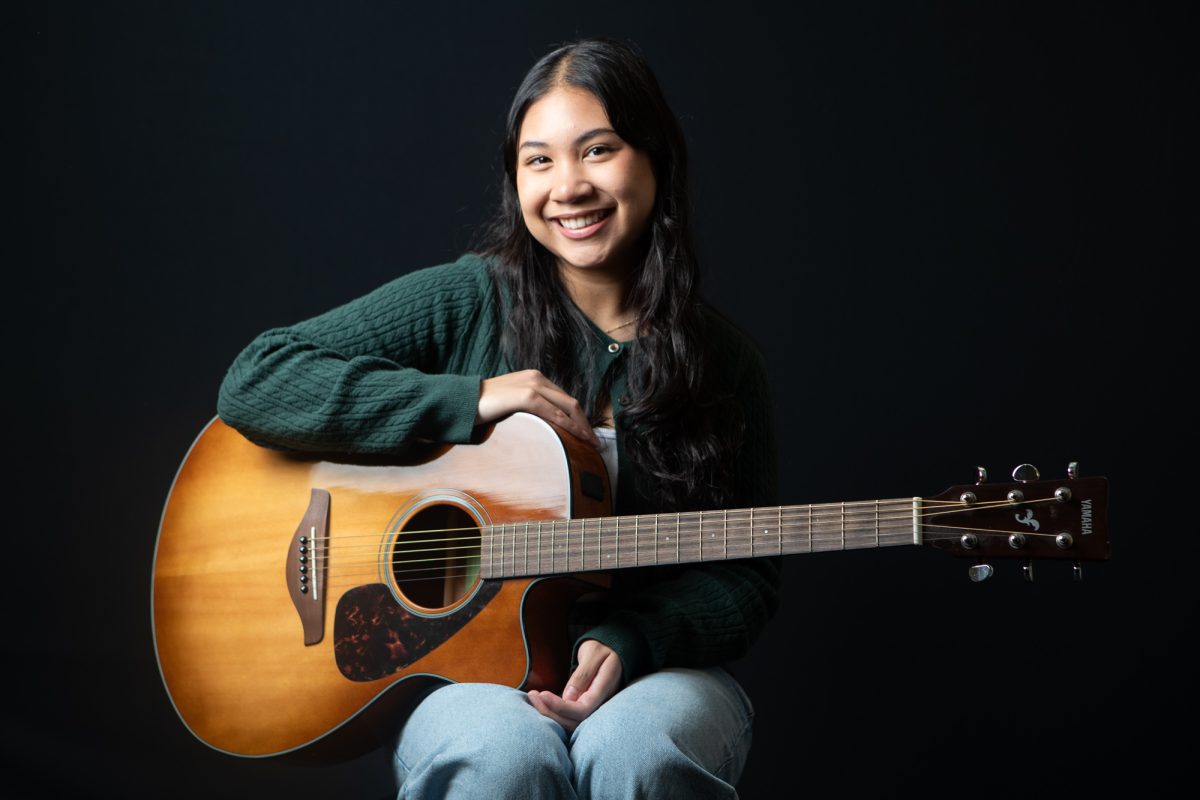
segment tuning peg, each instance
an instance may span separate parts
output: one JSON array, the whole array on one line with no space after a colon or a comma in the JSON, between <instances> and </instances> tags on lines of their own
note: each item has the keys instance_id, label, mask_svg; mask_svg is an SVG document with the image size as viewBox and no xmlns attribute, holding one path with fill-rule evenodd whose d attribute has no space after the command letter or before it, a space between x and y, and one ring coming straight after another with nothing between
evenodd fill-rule
<instances>
[{"instance_id":1,"label":"tuning peg","mask_svg":"<svg viewBox=\"0 0 1200 800\"><path fill-rule=\"evenodd\" d=\"M976 466L977 474L977 479L976 483L981 484L985 483L988 477L986 468L980 466Z\"/></svg>"},{"instance_id":2,"label":"tuning peg","mask_svg":"<svg viewBox=\"0 0 1200 800\"><path fill-rule=\"evenodd\" d=\"M1082 569L1081 562L1075 561L1073 564L1073 568L1072 572L1074 580L1078 582L1082 580Z\"/></svg>"},{"instance_id":3,"label":"tuning peg","mask_svg":"<svg viewBox=\"0 0 1200 800\"><path fill-rule=\"evenodd\" d=\"M984 563L980 563L970 567L968 571L970 579L974 582L981 582L991 577L994 571L991 565Z\"/></svg>"},{"instance_id":4,"label":"tuning peg","mask_svg":"<svg viewBox=\"0 0 1200 800\"><path fill-rule=\"evenodd\" d=\"M1025 581L1032 583L1034 579L1033 568L1033 564L1032 560L1025 560L1022 562L1021 569L1022 575Z\"/></svg>"},{"instance_id":5,"label":"tuning peg","mask_svg":"<svg viewBox=\"0 0 1200 800\"><path fill-rule=\"evenodd\" d=\"M1079 472L1079 466L1078 462L1073 461L1069 463L1067 470L1068 477L1071 479L1077 479Z\"/></svg>"},{"instance_id":6,"label":"tuning peg","mask_svg":"<svg viewBox=\"0 0 1200 800\"><path fill-rule=\"evenodd\" d=\"M1036 467L1030 464L1021 464L1013 470L1012 475L1013 479L1019 482L1025 483L1038 480L1040 478L1040 474Z\"/></svg>"}]
</instances>

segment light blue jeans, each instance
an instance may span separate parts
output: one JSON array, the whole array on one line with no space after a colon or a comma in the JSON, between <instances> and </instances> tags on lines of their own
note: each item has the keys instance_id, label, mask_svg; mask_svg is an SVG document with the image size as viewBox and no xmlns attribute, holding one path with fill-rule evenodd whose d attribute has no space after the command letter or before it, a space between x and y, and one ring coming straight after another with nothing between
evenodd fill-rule
<instances>
[{"instance_id":1,"label":"light blue jeans","mask_svg":"<svg viewBox=\"0 0 1200 800\"><path fill-rule=\"evenodd\" d=\"M415 708L399 735L394 760L401 800L421 798L519 798L523 800L673 798L692 800L737 797L734 788L750 748L753 708L741 688L723 668L667 670L637 679L598 709L569 736L560 725L535 711L522 691L491 684L453 684L435 690Z\"/></svg>"}]
</instances>

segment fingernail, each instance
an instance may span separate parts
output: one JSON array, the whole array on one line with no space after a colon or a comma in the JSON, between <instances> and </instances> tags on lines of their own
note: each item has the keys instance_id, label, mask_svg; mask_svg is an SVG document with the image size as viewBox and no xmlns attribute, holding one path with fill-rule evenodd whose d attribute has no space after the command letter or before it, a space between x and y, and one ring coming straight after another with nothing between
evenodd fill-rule
<instances>
[{"instance_id":1,"label":"fingernail","mask_svg":"<svg viewBox=\"0 0 1200 800\"><path fill-rule=\"evenodd\" d=\"M567 701L574 701L578 699L579 693L574 686L567 686L563 694L563 699Z\"/></svg>"}]
</instances>

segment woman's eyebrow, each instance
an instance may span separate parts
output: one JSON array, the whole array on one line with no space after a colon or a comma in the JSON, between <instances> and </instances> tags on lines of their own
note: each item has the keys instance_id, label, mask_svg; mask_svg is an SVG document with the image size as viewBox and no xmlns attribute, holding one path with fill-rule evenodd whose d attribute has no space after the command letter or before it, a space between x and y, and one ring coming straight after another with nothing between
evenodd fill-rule
<instances>
[{"instance_id":1,"label":"woman's eyebrow","mask_svg":"<svg viewBox=\"0 0 1200 800\"><path fill-rule=\"evenodd\" d=\"M577 137L573 143L576 146L587 140L599 135L608 134L616 135L615 129L607 128L596 128L585 132ZM522 150L528 148L544 148L549 146L545 142L533 140L527 140L520 145L518 150Z\"/></svg>"}]
</instances>

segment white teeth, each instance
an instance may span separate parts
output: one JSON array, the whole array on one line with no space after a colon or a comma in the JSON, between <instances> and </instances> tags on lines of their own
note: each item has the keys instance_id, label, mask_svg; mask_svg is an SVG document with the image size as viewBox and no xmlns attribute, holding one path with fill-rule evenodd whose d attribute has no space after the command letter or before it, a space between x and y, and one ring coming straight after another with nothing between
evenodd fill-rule
<instances>
[{"instance_id":1,"label":"white teeth","mask_svg":"<svg viewBox=\"0 0 1200 800\"><path fill-rule=\"evenodd\" d=\"M597 211L582 217L568 218L560 218L559 221L562 226L568 229L574 230L583 228L598 222L607 215L607 211Z\"/></svg>"}]
</instances>

